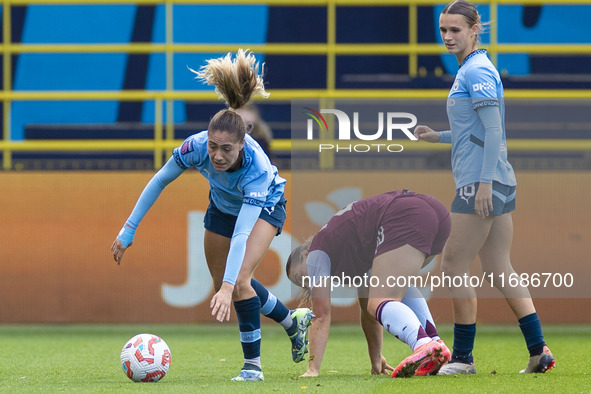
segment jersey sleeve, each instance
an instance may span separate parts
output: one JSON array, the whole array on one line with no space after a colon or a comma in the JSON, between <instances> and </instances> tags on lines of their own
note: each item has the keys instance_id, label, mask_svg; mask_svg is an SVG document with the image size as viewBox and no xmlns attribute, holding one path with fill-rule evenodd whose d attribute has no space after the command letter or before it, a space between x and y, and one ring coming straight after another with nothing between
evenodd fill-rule
<instances>
[{"instance_id":1,"label":"jersey sleeve","mask_svg":"<svg viewBox=\"0 0 591 394\"><path fill-rule=\"evenodd\" d=\"M309 252L306 262L306 266L308 275L308 278L303 278L302 280L303 284L310 288L310 289L316 287L315 285L323 283L322 278L330 277L331 268L331 264L330 257L323 251L319 250L316 250Z\"/></svg>"},{"instance_id":2,"label":"jersey sleeve","mask_svg":"<svg viewBox=\"0 0 591 394\"><path fill-rule=\"evenodd\" d=\"M502 143L502 123L498 107L488 106L484 107L480 107L477 111L479 117L485 129L483 163L480 178L480 182L487 183L492 183L495 171L498 161Z\"/></svg>"},{"instance_id":3,"label":"jersey sleeve","mask_svg":"<svg viewBox=\"0 0 591 394\"><path fill-rule=\"evenodd\" d=\"M254 179L250 179L243 187L244 193L243 202L239 212L233 234L231 239L230 248L226 262L226 266L223 281L231 284L235 284L246 253L246 244L252 230L264 206L268 192L265 174L258 174Z\"/></svg>"},{"instance_id":4,"label":"jersey sleeve","mask_svg":"<svg viewBox=\"0 0 591 394\"><path fill-rule=\"evenodd\" d=\"M200 142L196 134L187 138L180 147L175 148L173 151L173 158L178 166L183 169L195 166L199 168L203 163L204 160L207 155L206 148L205 150L200 147Z\"/></svg>"},{"instance_id":5,"label":"jersey sleeve","mask_svg":"<svg viewBox=\"0 0 591 394\"><path fill-rule=\"evenodd\" d=\"M156 201L166 186L183 173L184 169L178 166L171 157L167 162L152 178L145 187L118 237L118 238L126 248L133 240L135 231L146 214Z\"/></svg>"},{"instance_id":6,"label":"jersey sleeve","mask_svg":"<svg viewBox=\"0 0 591 394\"><path fill-rule=\"evenodd\" d=\"M226 262L226 266L224 274L223 281L233 285L235 284L246 253L246 244L249 236L261 212L262 208L253 205L243 204L238 215L231 240L230 247Z\"/></svg>"},{"instance_id":7,"label":"jersey sleeve","mask_svg":"<svg viewBox=\"0 0 591 394\"><path fill-rule=\"evenodd\" d=\"M439 132L440 136L440 143L451 143L452 141L451 131L449 130L445 130L447 131L443 131Z\"/></svg>"},{"instance_id":8,"label":"jersey sleeve","mask_svg":"<svg viewBox=\"0 0 591 394\"><path fill-rule=\"evenodd\" d=\"M499 106L499 102L498 99L501 93L497 91L498 82L497 77L495 72L489 68L476 65L473 65L466 70L465 77L466 86L472 100L473 109L475 110L481 107L488 106Z\"/></svg>"}]
</instances>

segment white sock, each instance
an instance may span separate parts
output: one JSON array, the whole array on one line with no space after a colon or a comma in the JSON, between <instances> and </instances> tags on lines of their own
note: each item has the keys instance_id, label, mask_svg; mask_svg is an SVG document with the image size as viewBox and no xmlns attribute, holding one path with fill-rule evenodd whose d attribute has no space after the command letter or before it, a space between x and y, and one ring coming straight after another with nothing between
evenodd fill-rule
<instances>
[{"instance_id":1,"label":"white sock","mask_svg":"<svg viewBox=\"0 0 591 394\"><path fill-rule=\"evenodd\" d=\"M426 329L428 321L434 328L436 327L434 321L427 303L422 294L416 287L410 286L405 293L404 297L402 298L401 302L409 307L415 314L419 320L421 325ZM431 337L434 341L440 339L439 335L434 335ZM430 334L427 332L428 336Z\"/></svg>"},{"instance_id":2,"label":"white sock","mask_svg":"<svg viewBox=\"0 0 591 394\"><path fill-rule=\"evenodd\" d=\"M258 367L258 368L262 370L261 361L260 362L260 357L255 357L257 358L249 359L244 359L244 363L247 364L247 363Z\"/></svg>"},{"instance_id":3,"label":"white sock","mask_svg":"<svg viewBox=\"0 0 591 394\"><path fill-rule=\"evenodd\" d=\"M379 306L376 314L379 321L386 330L400 340L409 345L413 351L419 346L432 340L426 333L419 320L412 310L406 305L398 301L385 301Z\"/></svg>"},{"instance_id":4,"label":"white sock","mask_svg":"<svg viewBox=\"0 0 591 394\"><path fill-rule=\"evenodd\" d=\"M281 323L280 321L280 324L283 328L287 330L287 329L291 328L294 323L293 319L291 316L292 312L291 310Z\"/></svg>"}]
</instances>

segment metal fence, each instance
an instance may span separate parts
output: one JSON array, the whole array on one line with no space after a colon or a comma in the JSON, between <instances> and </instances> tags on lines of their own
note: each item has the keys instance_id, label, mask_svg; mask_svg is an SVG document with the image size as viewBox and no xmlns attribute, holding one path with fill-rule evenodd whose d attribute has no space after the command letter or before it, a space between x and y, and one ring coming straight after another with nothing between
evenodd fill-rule
<instances>
[{"instance_id":1,"label":"metal fence","mask_svg":"<svg viewBox=\"0 0 591 394\"><path fill-rule=\"evenodd\" d=\"M1 44L3 59L3 89L0 94L3 105L3 133L0 142L3 170L13 169L12 152L45 152L132 151L153 152L155 169L161 167L166 153L181 143L174 139L174 100L213 101L218 99L214 92L180 91L173 88L173 55L180 53L215 53L235 51L239 48L248 48L256 53L273 54L326 55L326 88L311 90L273 90L269 100L288 101L293 98L314 97L323 98L367 97L377 98L408 97L445 98L448 90L345 90L336 88L336 56L341 55L408 55L409 77L417 76L418 56L446 53L444 46L417 42L417 6L445 4L445 2L429 0L200 0L95 0L88 2L77 0L62 0L55 2L44 0L3 0L2 5L3 40ZM54 44L14 43L11 36L11 7L36 4L51 5L90 5L125 4L165 6L165 43L96 44ZM308 6L327 7L327 39L325 43L252 44L247 42L220 45L175 43L173 35L173 19L174 5L218 4L290 6ZM26 53L115 53L138 54L164 53L166 60L166 88L161 90L73 91L15 91L12 87L12 56ZM35 101L86 100L155 101L154 139L149 140L35 140L13 141L11 137L11 112L14 101ZM336 42L337 6L367 6L408 6L409 43L375 44L345 44ZM490 44L484 45L495 63L499 54L511 53L591 55L591 44L498 44L497 13L498 5L544 5L549 4L566 5L562 0L501 0L477 1L473 3L488 5L491 18L490 31ZM591 150L591 139L570 139L566 140L509 140L509 148L527 150L569 150L574 151ZM507 90L504 96L514 98L556 97L587 99L591 97L591 90ZM274 139L271 148L279 152L294 149L309 149L307 144L295 145L290 139ZM435 145L424 144L414 149L435 150L441 148ZM591 5L589 0L569 0L568 4Z\"/></svg>"}]
</instances>

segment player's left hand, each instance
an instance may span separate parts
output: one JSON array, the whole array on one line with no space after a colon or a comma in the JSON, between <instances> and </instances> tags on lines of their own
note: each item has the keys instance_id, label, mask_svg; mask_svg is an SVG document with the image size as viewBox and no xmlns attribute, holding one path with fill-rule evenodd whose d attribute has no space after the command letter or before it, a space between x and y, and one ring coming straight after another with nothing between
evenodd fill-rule
<instances>
[{"instance_id":1,"label":"player's left hand","mask_svg":"<svg viewBox=\"0 0 591 394\"><path fill-rule=\"evenodd\" d=\"M492 190L492 183L484 183L480 182L475 198L475 213L482 218L486 218L493 211Z\"/></svg>"},{"instance_id":2,"label":"player's left hand","mask_svg":"<svg viewBox=\"0 0 591 394\"><path fill-rule=\"evenodd\" d=\"M221 287L219 291L214 295L210 303L210 307L212 308L212 316L215 316L217 321L221 322L225 321L229 321L230 317L230 309L232 301L232 294L235 286L225 282L223 282Z\"/></svg>"},{"instance_id":3,"label":"player's left hand","mask_svg":"<svg viewBox=\"0 0 591 394\"><path fill-rule=\"evenodd\" d=\"M376 375L384 374L389 375L391 375L394 369L394 368L390 366L384 356L381 356L381 359L379 360L379 364L375 363L372 363L372 365L371 374Z\"/></svg>"}]
</instances>

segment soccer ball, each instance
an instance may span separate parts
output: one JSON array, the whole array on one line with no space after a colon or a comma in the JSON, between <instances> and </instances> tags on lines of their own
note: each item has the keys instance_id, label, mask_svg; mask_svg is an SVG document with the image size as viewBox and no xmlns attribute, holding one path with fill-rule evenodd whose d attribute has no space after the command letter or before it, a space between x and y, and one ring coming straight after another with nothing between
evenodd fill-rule
<instances>
[{"instance_id":1,"label":"soccer ball","mask_svg":"<svg viewBox=\"0 0 591 394\"><path fill-rule=\"evenodd\" d=\"M171 354L168 345L159 336L144 333L136 335L125 344L121 352L121 363L123 370L127 377L135 382L157 382L165 376L169 369L171 361Z\"/></svg>"}]
</instances>

